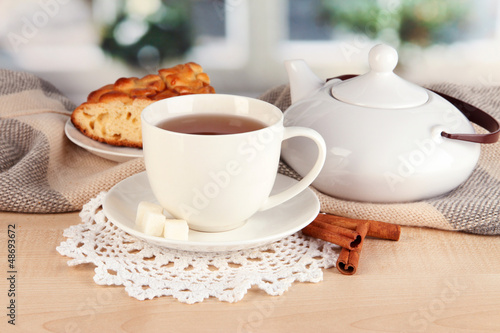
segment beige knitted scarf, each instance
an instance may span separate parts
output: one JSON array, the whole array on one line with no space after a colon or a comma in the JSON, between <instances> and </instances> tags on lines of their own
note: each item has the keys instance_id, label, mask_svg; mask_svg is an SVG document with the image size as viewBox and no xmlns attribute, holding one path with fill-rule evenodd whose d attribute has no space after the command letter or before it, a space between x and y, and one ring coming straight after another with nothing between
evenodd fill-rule
<instances>
[{"instance_id":1,"label":"beige knitted scarf","mask_svg":"<svg viewBox=\"0 0 500 333\"><path fill-rule=\"evenodd\" d=\"M48 213L76 211L100 192L110 189L113 185L133 174L144 170L143 159L138 159L120 164L98 157L75 145L65 137L64 126L75 106L52 85L28 73L0 70L0 210L31 213Z\"/></svg>"},{"instance_id":2,"label":"beige knitted scarf","mask_svg":"<svg viewBox=\"0 0 500 333\"><path fill-rule=\"evenodd\" d=\"M94 155L70 142L64 134L64 126L75 106L49 83L31 74L0 69L0 210L31 213L50 213L76 211L99 193L107 190L120 181L134 174L145 170L142 157L122 163L113 162ZM492 235L500 233L500 143L482 146L480 161L472 176L461 186L447 195L419 202L395 204L380 204L353 202L334 198L316 191L321 203L321 211L339 215L364 219L373 219L403 225L427 227ZM468 102L500 119L500 87L470 87L448 84L440 84L431 88ZM260 98L276 105L284 111L290 104L289 87L285 85L266 91ZM297 174L282 162L279 172L298 179Z\"/></svg>"}]
</instances>

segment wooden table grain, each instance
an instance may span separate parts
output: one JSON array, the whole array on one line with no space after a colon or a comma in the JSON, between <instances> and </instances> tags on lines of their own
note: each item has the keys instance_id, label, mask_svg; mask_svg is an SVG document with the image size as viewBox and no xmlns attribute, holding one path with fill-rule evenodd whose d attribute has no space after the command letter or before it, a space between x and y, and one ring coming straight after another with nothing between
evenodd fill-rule
<instances>
[{"instance_id":1,"label":"wooden table grain","mask_svg":"<svg viewBox=\"0 0 500 333\"><path fill-rule=\"evenodd\" d=\"M396 242L371 239L366 239L357 274L353 276L342 276L335 268L324 270L323 281L318 283L295 283L283 296L270 296L256 288L251 289L239 303L229 303L211 299L193 305L183 304L170 297L139 301L127 295L122 286L100 286L93 281L94 265L88 264L71 267L67 265L68 258L59 254L55 248L64 240L63 229L81 222L78 213L56 214L22 214L1 212L0 217L0 257L3 276L0 280L0 306L3 312L0 323L0 332L500 332L500 237L474 235L463 233L419 228L403 227L400 241ZM9 225L15 225L15 274L10 274L8 255ZM15 302L15 325L9 324L9 307L13 298ZM16 295L10 298L9 291L13 289Z\"/></svg>"}]
</instances>

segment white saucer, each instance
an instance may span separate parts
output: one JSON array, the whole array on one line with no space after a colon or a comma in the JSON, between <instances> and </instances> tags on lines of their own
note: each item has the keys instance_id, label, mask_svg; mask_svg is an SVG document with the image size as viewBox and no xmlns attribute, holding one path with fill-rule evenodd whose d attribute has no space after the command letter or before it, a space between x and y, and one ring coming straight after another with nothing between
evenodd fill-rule
<instances>
[{"instance_id":1,"label":"white saucer","mask_svg":"<svg viewBox=\"0 0 500 333\"><path fill-rule=\"evenodd\" d=\"M117 162L125 162L134 158L143 157L143 153L142 149L136 148L114 146L99 142L83 135L72 123L70 118L65 125L65 133L69 140L77 145L98 156Z\"/></svg>"},{"instance_id":2,"label":"white saucer","mask_svg":"<svg viewBox=\"0 0 500 333\"><path fill-rule=\"evenodd\" d=\"M135 229L135 218L138 204L142 201L158 202L152 193L145 171L125 179L113 187L107 194L103 202L103 210L108 219L119 228L138 238L157 245L178 250L207 252L234 251L261 246L281 239L294 233L309 224L318 215L320 208L319 200L312 190L306 189L297 196L282 204L266 211L258 212L253 216L242 226L236 229L224 232L211 233L189 230L188 241L171 240L161 237L149 236ZM273 192L281 191L298 181L278 173Z\"/></svg>"}]
</instances>

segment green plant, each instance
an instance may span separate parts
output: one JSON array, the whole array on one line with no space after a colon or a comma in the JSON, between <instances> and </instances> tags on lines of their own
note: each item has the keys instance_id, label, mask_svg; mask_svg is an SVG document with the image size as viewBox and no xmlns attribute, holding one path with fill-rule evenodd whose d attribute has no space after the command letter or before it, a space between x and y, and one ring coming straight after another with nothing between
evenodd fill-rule
<instances>
[{"instance_id":1,"label":"green plant","mask_svg":"<svg viewBox=\"0 0 500 333\"><path fill-rule=\"evenodd\" d=\"M467 15L470 9L471 1L463 0L387 0L383 1L365 0L346 1L342 0L322 0L320 19L334 27L363 34L372 39L383 39L388 31L392 31L402 43L412 43L422 46L426 46L432 43L448 43L458 39L461 30L467 23Z\"/></svg>"},{"instance_id":2,"label":"green plant","mask_svg":"<svg viewBox=\"0 0 500 333\"><path fill-rule=\"evenodd\" d=\"M115 19L103 26L102 32L101 47L104 51L112 56L120 59L133 66L148 67L154 67L166 59L179 57L185 54L192 44L192 34L190 20L190 12L189 1L154 1L150 0L141 2L134 0L118 0L118 4Z\"/></svg>"}]
</instances>

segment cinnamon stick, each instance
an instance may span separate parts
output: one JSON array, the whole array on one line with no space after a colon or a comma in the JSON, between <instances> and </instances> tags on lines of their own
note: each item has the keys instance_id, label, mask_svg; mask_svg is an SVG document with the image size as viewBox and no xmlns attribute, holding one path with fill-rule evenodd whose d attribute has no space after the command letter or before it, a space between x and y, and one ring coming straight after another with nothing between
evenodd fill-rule
<instances>
[{"instance_id":1,"label":"cinnamon stick","mask_svg":"<svg viewBox=\"0 0 500 333\"><path fill-rule=\"evenodd\" d=\"M305 227L302 231L303 234L311 237L318 238L351 250L356 248L361 243L361 237L358 232L346 228L319 222L317 223L312 223Z\"/></svg>"},{"instance_id":2,"label":"cinnamon stick","mask_svg":"<svg viewBox=\"0 0 500 333\"><path fill-rule=\"evenodd\" d=\"M347 275L351 275L356 273L359 263L360 256L364 241L367 236L377 238L397 241L400 237L401 229L399 225L377 221L347 218L330 214L320 214L309 225L302 230L304 234L324 240L341 246L342 248L336 266L340 273Z\"/></svg>"},{"instance_id":3,"label":"cinnamon stick","mask_svg":"<svg viewBox=\"0 0 500 333\"><path fill-rule=\"evenodd\" d=\"M349 229L354 230L361 224L365 222L369 222L369 229L366 236L383 239L396 241L399 240L401 232L401 228L399 225L383 222L371 220L365 220L349 218L334 215L330 214L326 214L320 213L310 225L315 225L319 223L324 223Z\"/></svg>"},{"instance_id":4,"label":"cinnamon stick","mask_svg":"<svg viewBox=\"0 0 500 333\"><path fill-rule=\"evenodd\" d=\"M337 260L336 266L340 273L347 275L352 275L356 273L358 266L361 252L365 237L370 232L371 224L365 221L357 224L356 230L359 234L361 238L361 242L355 249L351 250L346 248L342 248L341 252Z\"/></svg>"}]
</instances>

